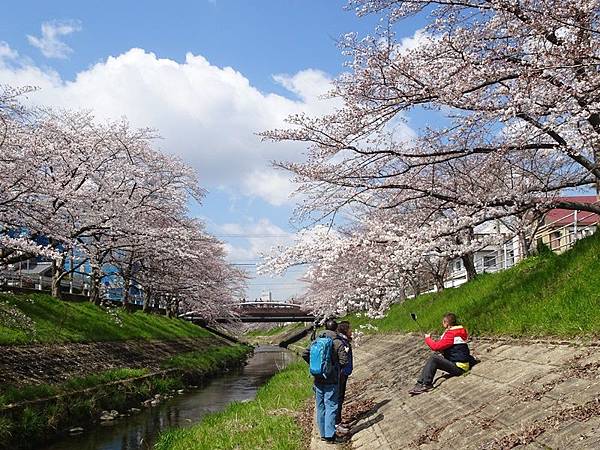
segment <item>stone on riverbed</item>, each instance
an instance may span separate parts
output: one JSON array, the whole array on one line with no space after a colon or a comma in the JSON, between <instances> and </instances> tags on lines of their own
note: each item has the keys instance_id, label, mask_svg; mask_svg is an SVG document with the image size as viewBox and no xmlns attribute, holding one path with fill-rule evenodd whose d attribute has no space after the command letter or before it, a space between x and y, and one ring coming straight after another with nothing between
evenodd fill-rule
<instances>
[{"instance_id":1,"label":"stone on riverbed","mask_svg":"<svg viewBox=\"0 0 600 450\"><path fill-rule=\"evenodd\" d=\"M100 418L101 421L111 421L120 416L119 412L115 410L111 410L110 412L108 411L102 411Z\"/></svg>"}]
</instances>

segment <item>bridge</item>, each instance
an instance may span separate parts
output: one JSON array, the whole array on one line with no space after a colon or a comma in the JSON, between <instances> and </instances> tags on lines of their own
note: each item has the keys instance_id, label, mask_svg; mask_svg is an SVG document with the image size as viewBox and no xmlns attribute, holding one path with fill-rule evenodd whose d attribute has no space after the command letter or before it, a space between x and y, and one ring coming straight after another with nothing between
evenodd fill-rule
<instances>
[{"instance_id":1,"label":"bridge","mask_svg":"<svg viewBox=\"0 0 600 450\"><path fill-rule=\"evenodd\" d=\"M301 330L297 330L284 337L279 346L287 348L289 344L293 343L303 338L309 334L314 330L313 326L318 318L311 314L303 310L301 305L291 303L273 302L245 302L235 305L233 311L236 316L235 318L217 318L215 322L222 323L228 323L239 321L248 323L265 322L311 322L310 326L305 327ZM208 325L197 312L189 312L181 315L179 317L201 326L210 331L226 339L234 340L222 332Z\"/></svg>"},{"instance_id":2,"label":"bridge","mask_svg":"<svg viewBox=\"0 0 600 450\"><path fill-rule=\"evenodd\" d=\"M303 310L301 305L291 303L275 302L245 302L234 305L233 312L236 318L227 317L217 318L215 322L222 323L227 323L236 321L240 321L246 323L269 322L314 322L316 318L314 315ZM182 318L198 323L202 321L199 314L192 312L181 315Z\"/></svg>"},{"instance_id":3,"label":"bridge","mask_svg":"<svg viewBox=\"0 0 600 450\"><path fill-rule=\"evenodd\" d=\"M268 322L314 322L315 316L303 310L301 305L292 303L274 302L246 302L236 305L233 311L236 315L238 320L245 323ZM229 319L218 319L219 322L227 322L232 321Z\"/></svg>"}]
</instances>

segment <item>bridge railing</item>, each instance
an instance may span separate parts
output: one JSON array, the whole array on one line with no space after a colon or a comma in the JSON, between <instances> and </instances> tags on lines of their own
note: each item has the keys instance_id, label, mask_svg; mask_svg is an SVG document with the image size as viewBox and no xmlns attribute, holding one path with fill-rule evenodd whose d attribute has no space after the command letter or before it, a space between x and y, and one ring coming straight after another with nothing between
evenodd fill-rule
<instances>
[{"instance_id":1,"label":"bridge railing","mask_svg":"<svg viewBox=\"0 0 600 450\"><path fill-rule=\"evenodd\" d=\"M234 307L242 309L249 308L280 308L297 309L303 306L298 304L293 303L281 302L243 302L234 305Z\"/></svg>"}]
</instances>

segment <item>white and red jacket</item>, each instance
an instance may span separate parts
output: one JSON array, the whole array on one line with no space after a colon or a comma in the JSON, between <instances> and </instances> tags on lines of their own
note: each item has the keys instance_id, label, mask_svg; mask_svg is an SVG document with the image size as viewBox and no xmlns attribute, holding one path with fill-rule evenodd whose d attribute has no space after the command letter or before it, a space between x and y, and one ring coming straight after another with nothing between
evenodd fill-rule
<instances>
[{"instance_id":1,"label":"white and red jacket","mask_svg":"<svg viewBox=\"0 0 600 450\"><path fill-rule=\"evenodd\" d=\"M448 327L439 340L435 341L428 336L425 340L426 344L434 351L442 352L443 356L450 361L455 362L468 362L470 359L470 352L467 344L468 334L465 328L461 326Z\"/></svg>"}]
</instances>

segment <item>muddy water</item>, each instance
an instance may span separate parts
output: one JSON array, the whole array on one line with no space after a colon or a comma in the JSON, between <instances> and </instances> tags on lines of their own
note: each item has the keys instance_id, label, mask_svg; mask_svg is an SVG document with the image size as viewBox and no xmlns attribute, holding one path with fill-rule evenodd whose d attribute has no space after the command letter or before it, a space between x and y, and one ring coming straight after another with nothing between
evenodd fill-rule
<instances>
[{"instance_id":1,"label":"muddy water","mask_svg":"<svg viewBox=\"0 0 600 450\"><path fill-rule=\"evenodd\" d=\"M201 389L187 391L155 407L144 409L138 414L111 422L107 425L98 425L76 436L68 436L57 442L44 448L44 450L143 450L151 449L161 431L171 427L188 427L200 421L206 414L222 410L230 403L236 401L245 401L253 399L259 387L265 383L268 379L294 359L294 355L283 349L273 346L260 346L255 349L254 355L248 360L248 364L236 373L228 374L214 380Z\"/></svg>"}]
</instances>

